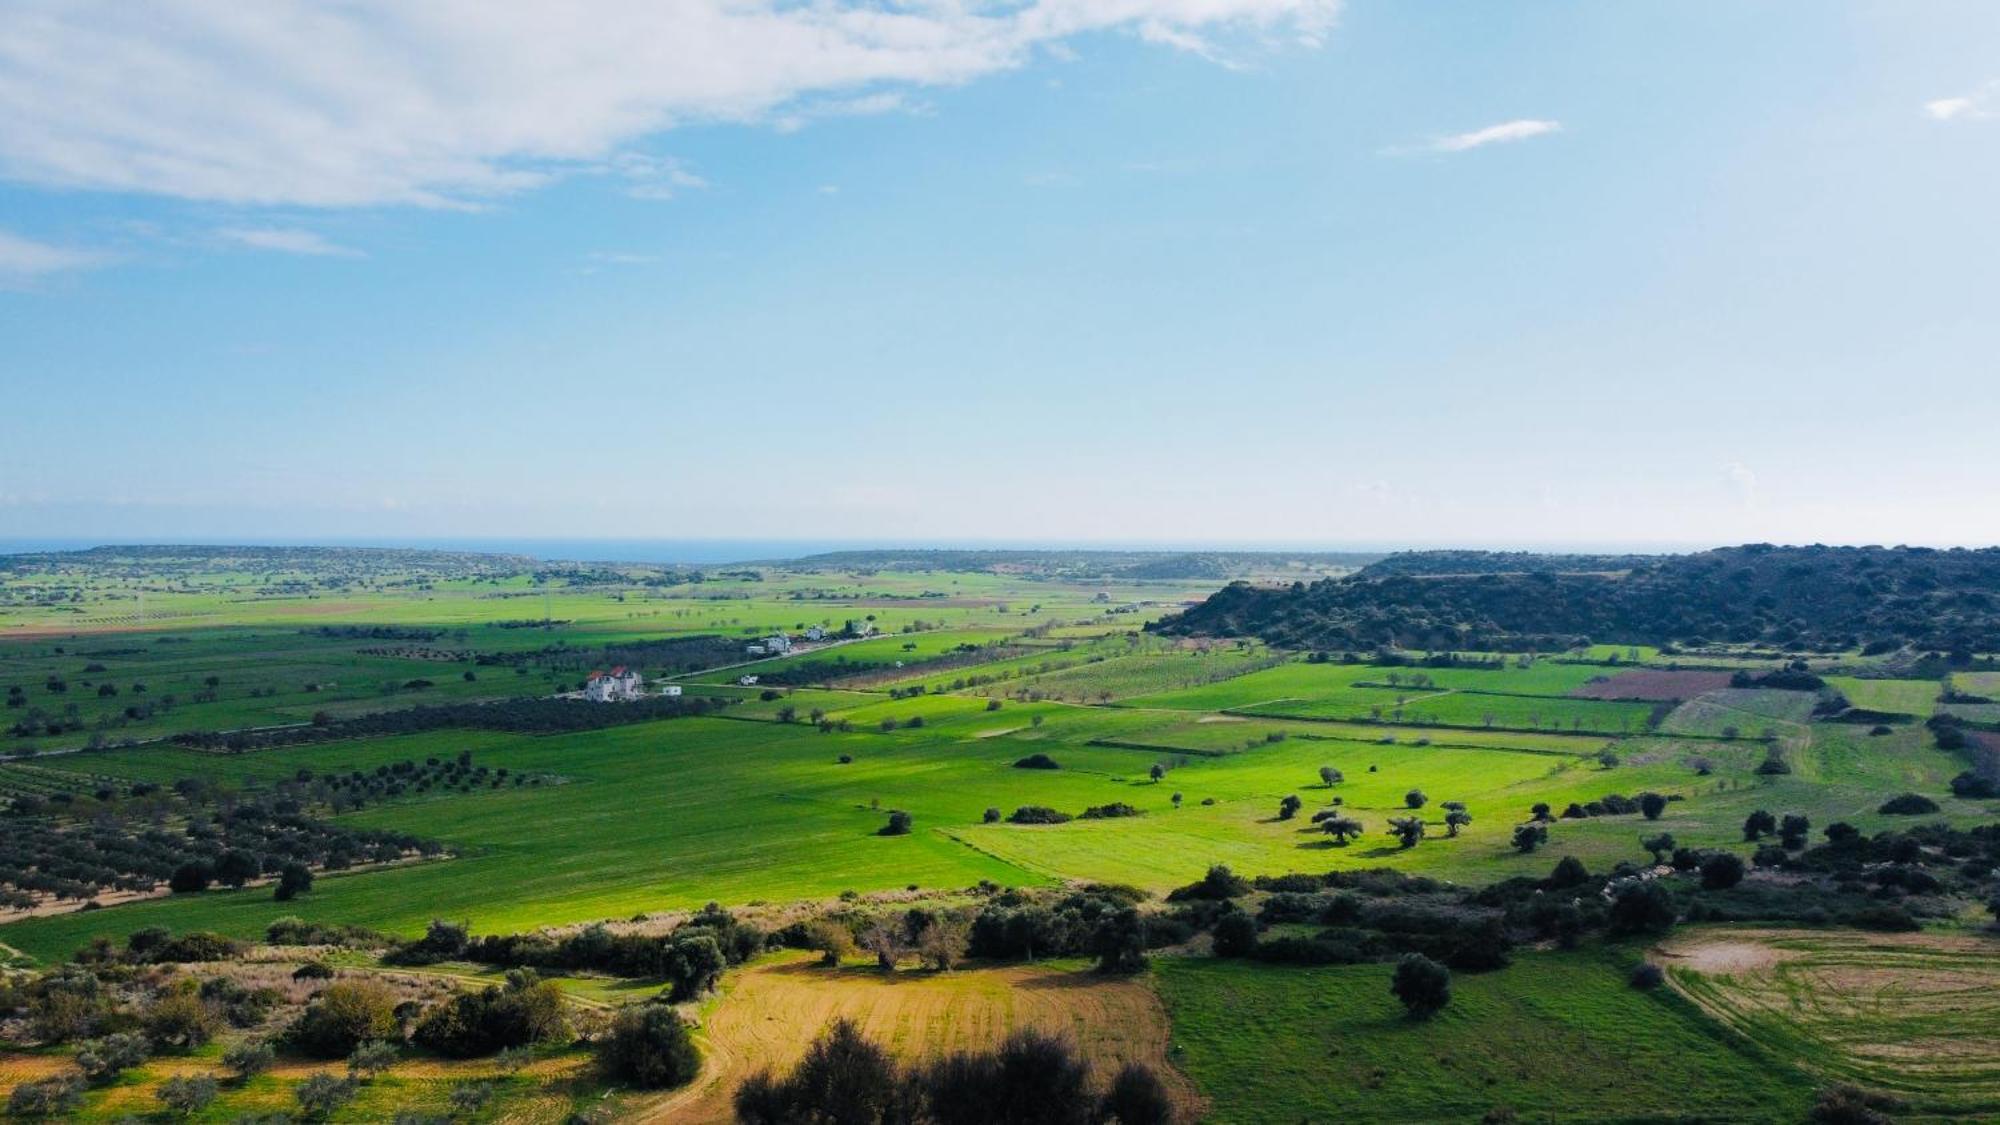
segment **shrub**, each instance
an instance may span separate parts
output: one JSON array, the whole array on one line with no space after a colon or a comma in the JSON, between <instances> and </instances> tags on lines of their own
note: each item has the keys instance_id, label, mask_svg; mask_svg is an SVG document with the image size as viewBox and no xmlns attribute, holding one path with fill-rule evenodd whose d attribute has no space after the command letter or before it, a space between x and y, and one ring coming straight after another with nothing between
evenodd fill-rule
<instances>
[{"instance_id":1,"label":"shrub","mask_svg":"<svg viewBox=\"0 0 2000 1125\"><path fill-rule=\"evenodd\" d=\"M1169 1125L1176 1117L1171 1098L1157 1074L1150 1068L1138 1063L1127 1063L1114 1078L1101 1103L1098 1119L1102 1121L1115 1121L1120 1125Z\"/></svg>"},{"instance_id":2,"label":"shrub","mask_svg":"<svg viewBox=\"0 0 2000 1125\"><path fill-rule=\"evenodd\" d=\"M230 1047L222 1056L223 1064L242 1078L247 1079L270 1068L275 1058L275 1053L269 1042L264 1040L245 1040Z\"/></svg>"},{"instance_id":3,"label":"shrub","mask_svg":"<svg viewBox=\"0 0 2000 1125\"><path fill-rule=\"evenodd\" d=\"M988 807L984 812L982 819L984 823L996 823L1002 820L1003 815L1000 809L996 807Z\"/></svg>"},{"instance_id":4,"label":"shrub","mask_svg":"<svg viewBox=\"0 0 2000 1125\"><path fill-rule=\"evenodd\" d=\"M330 1117L356 1095L358 1087L353 1078L340 1078L328 1073L322 1072L311 1075L294 1088L294 1096L308 1118L318 1120Z\"/></svg>"},{"instance_id":5,"label":"shrub","mask_svg":"<svg viewBox=\"0 0 2000 1125\"><path fill-rule=\"evenodd\" d=\"M393 1065L399 1054L398 1048L390 1043L378 1041L360 1043L346 1059L350 1076L369 1081Z\"/></svg>"},{"instance_id":6,"label":"shrub","mask_svg":"<svg viewBox=\"0 0 2000 1125\"><path fill-rule=\"evenodd\" d=\"M1219 918L1214 928L1213 951L1217 957L1244 957L1250 955L1256 948L1258 928L1256 921L1249 915L1240 911L1233 911Z\"/></svg>"},{"instance_id":7,"label":"shrub","mask_svg":"<svg viewBox=\"0 0 2000 1125\"><path fill-rule=\"evenodd\" d=\"M1405 794L1404 801L1407 808L1414 810L1423 808L1428 801L1428 797L1419 789L1411 789Z\"/></svg>"},{"instance_id":8,"label":"shrub","mask_svg":"<svg viewBox=\"0 0 2000 1125\"><path fill-rule=\"evenodd\" d=\"M207 889L214 877L212 869L206 863L188 863L180 866L174 870L169 879L169 889L175 894L198 893Z\"/></svg>"},{"instance_id":9,"label":"shrub","mask_svg":"<svg viewBox=\"0 0 2000 1125\"><path fill-rule=\"evenodd\" d=\"M1512 846L1518 851L1524 854L1531 853L1547 841L1548 835L1547 828L1540 823L1530 823L1516 826L1512 835Z\"/></svg>"},{"instance_id":10,"label":"shrub","mask_svg":"<svg viewBox=\"0 0 2000 1125\"><path fill-rule=\"evenodd\" d=\"M1651 990L1660 986L1664 981L1664 973L1660 967L1650 962L1643 962L1633 968L1628 978L1628 982L1631 987L1642 990Z\"/></svg>"},{"instance_id":11,"label":"shrub","mask_svg":"<svg viewBox=\"0 0 2000 1125\"><path fill-rule=\"evenodd\" d=\"M84 1093L82 1084L72 1077L60 1075L17 1085L9 1095L7 1106L9 1116L17 1118L67 1118L82 1107Z\"/></svg>"},{"instance_id":12,"label":"shrub","mask_svg":"<svg viewBox=\"0 0 2000 1125\"><path fill-rule=\"evenodd\" d=\"M1863 1090L1849 1085L1837 1085L1820 1091L1807 1119L1815 1125L1891 1125L1892 1119L1889 1114L1907 1109L1907 1104L1892 1096Z\"/></svg>"},{"instance_id":13,"label":"shrub","mask_svg":"<svg viewBox=\"0 0 2000 1125\"><path fill-rule=\"evenodd\" d=\"M242 952L241 944L221 935L210 932L196 931L174 937L157 947L149 958L154 961L180 963L219 962L232 959Z\"/></svg>"},{"instance_id":14,"label":"shrub","mask_svg":"<svg viewBox=\"0 0 2000 1125\"><path fill-rule=\"evenodd\" d=\"M186 987L162 993L147 1009L143 1017L146 1033L153 1042L163 1047L187 1049L203 1045L213 1037L219 1021L215 1013L201 998L190 980Z\"/></svg>"},{"instance_id":15,"label":"shrub","mask_svg":"<svg viewBox=\"0 0 2000 1125\"><path fill-rule=\"evenodd\" d=\"M304 864L290 863L284 866L274 892L274 898L278 901L291 901L299 895L310 891L313 883L313 874Z\"/></svg>"},{"instance_id":16,"label":"shrub","mask_svg":"<svg viewBox=\"0 0 2000 1125\"><path fill-rule=\"evenodd\" d=\"M1664 811L1668 803L1666 798L1658 793L1649 792L1639 794L1638 801L1641 811L1647 820L1657 820Z\"/></svg>"},{"instance_id":17,"label":"shrub","mask_svg":"<svg viewBox=\"0 0 2000 1125\"><path fill-rule=\"evenodd\" d=\"M902 1094L894 1063L882 1048L863 1037L852 1022L840 1018L829 1025L788 1077L780 1078L767 1071L755 1075L741 1086L733 1099L738 1121L744 1125L792 1125L799 1122L884 1122L902 1119L895 1111Z\"/></svg>"},{"instance_id":18,"label":"shrub","mask_svg":"<svg viewBox=\"0 0 2000 1125\"><path fill-rule=\"evenodd\" d=\"M125 1071L141 1065L150 1057L151 1048L143 1035L121 1032L85 1043L77 1051L75 1059L86 1081L94 1085L105 1084L115 1079Z\"/></svg>"},{"instance_id":19,"label":"shrub","mask_svg":"<svg viewBox=\"0 0 2000 1125\"><path fill-rule=\"evenodd\" d=\"M656 1089L680 1086L692 1080L699 1071L700 1057L683 1021L672 1008L657 1004L646 1004L620 1012L599 1048L598 1061L612 1078L644 1088Z\"/></svg>"},{"instance_id":20,"label":"shrub","mask_svg":"<svg viewBox=\"0 0 2000 1125\"><path fill-rule=\"evenodd\" d=\"M287 1041L302 1053L321 1059L343 1059L363 1042L400 1038L400 1028L396 1013L396 995L385 985L373 979L339 981L326 988L287 1031Z\"/></svg>"},{"instance_id":21,"label":"shrub","mask_svg":"<svg viewBox=\"0 0 2000 1125\"><path fill-rule=\"evenodd\" d=\"M1088 807L1079 815L1083 819L1104 819L1140 816L1140 811L1130 804L1121 802L1115 802L1105 805Z\"/></svg>"},{"instance_id":22,"label":"shrub","mask_svg":"<svg viewBox=\"0 0 2000 1125\"><path fill-rule=\"evenodd\" d=\"M1170 902L1189 900L1218 900L1234 898L1250 893L1252 886L1248 881L1236 875L1225 865L1217 864L1211 866L1200 881L1171 891L1167 897Z\"/></svg>"},{"instance_id":23,"label":"shrub","mask_svg":"<svg viewBox=\"0 0 2000 1125\"><path fill-rule=\"evenodd\" d=\"M1574 856L1564 856L1555 866L1545 882L1550 889L1564 889L1581 885L1590 881L1592 877L1585 865Z\"/></svg>"},{"instance_id":24,"label":"shrub","mask_svg":"<svg viewBox=\"0 0 2000 1125\"><path fill-rule=\"evenodd\" d=\"M541 981L531 969L510 971L506 988L491 986L476 992L459 993L432 1006L419 1022L412 1037L419 1046L452 1057L474 1057L561 1038L568 1029L561 992L553 983Z\"/></svg>"},{"instance_id":25,"label":"shrub","mask_svg":"<svg viewBox=\"0 0 2000 1125\"><path fill-rule=\"evenodd\" d=\"M1045 806L1020 806L1007 818L1014 824L1054 824L1067 822L1072 818L1067 814Z\"/></svg>"},{"instance_id":26,"label":"shrub","mask_svg":"<svg viewBox=\"0 0 2000 1125\"><path fill-rule=\"evenodd\" d=\"M1013 764L1014 768L1051 770L1060 768L1058 763L1047 754L1038 752L1016 760Z\"/></svg>"},{"instance_id":27,"label":"shrub","mask_svg":"<svg viewBox=\"0 0 2000 1125\"><path fill-rule=\"evenodd\" d=\"M1726 890L1734 887L1742 881L1745 873L1745 866L1741 857L1729 852L1715 852L1704 858L1700 867L1703 888L1709 890Z\"/></svg>"},{"instance_id":28,"label":"shrub","mask_svg":"<svg viewBox=\"0 0 2000 1125\"><path fill-rule=\"evenodd\" d=\"M1425 1018L1444 1008L1450 1001L1450 971L1444 966L1421 953L1405 953L1398 961L1391 981L1390 990L1413 1018Z\"/></svg>"},{"instance_id":29,"label":"shrub","mask_svg":"<svg viewBox=\"0 0 2000 1125\"><path fill-rule=\"evenodd\" d=\"M912 828L913 818L908 812L900 810L892 810L889 814L887 823L878 831L878 835L893 836L909 834Z\"/></svg>"},{"instance_id":30,"label":"shrub","mask_svg":"<svg viewBox=\"0 0 2000 1125\"><path fill-rule=\"evenodd\" d=\"M1656 880L1644 880L1627 883L1613 896L1609 912L1609 928L1614 935L1660 933L1671 929L1676 919L1676 911L1670 893Z\"/></svg>"},{"instance_id":31,"label":"shrub","mask_svg":"<svg viewBox=\"0 0 2000 1125\"><path fill-rule=\"evenodd\" d=\"M320 961L312 961L300 965L292 974L292 978L296 981L319 980L329 980L335 978L336 972L330 965Z\"/></svg>"},{"instance_id":32,"label":"shrub","mask_svg":"<svg viewBox=\"0 0 2000 1125\"><path fill-rule=\"evenodd\" d=\"M1939 807L1935 801L1922 795L1913 793L1905 793L1888 799L1879 807L1878 812L1887 815L1923 815L1939 812Z\"/></svg>"},{"instance_id":33,"label":"shrub","mask_svg":"<svg viewBox=\"0 0 2000 1125\"><path fill-rule=\"evenodd\" d=\"M1302 800L1295 795L1288 795L1280 800L1277 818L1281 820L1291 820L1302 807Z\"/></svg>"}]
</instances>

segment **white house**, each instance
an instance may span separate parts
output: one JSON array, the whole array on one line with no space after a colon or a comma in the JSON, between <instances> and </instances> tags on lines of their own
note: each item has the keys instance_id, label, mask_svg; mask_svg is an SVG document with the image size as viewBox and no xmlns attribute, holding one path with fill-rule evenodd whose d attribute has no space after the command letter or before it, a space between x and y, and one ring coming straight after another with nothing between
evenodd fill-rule
<instances>
[{"instance_id":1,"label":"white house","mask_svg":"<svg viewBox=\"0 0 2000 1125\"><path fill-rule=\"evenodd\" d=\"M807 641L816 642L823 640L826 635L825 630L820 625L812 625L805 630L804 636Z\"/></svg>"},{"instance_id":2,"label":"white house","mask_svg":"<svg viewBox=\"0 0 2000 1125\"><path fill-rule=\"evenodd\" d=\"M752 643L745 646L745 651L747 655L762 656L766 654L766 646L762 643Z\"/></svg>"},{"instance_id":3,"label":"white house","mask_svg":"<svg viewBox=\"0 0 2000 1125\"><path fill-rule=\"evenodd\" d=\"M739 677L738 683L742 686L753 686L757 684L759 680L759 676L746 674Z\"/></svg>"},{"instance_id":4,"label":"white house","mask_svg":"<svg viewBox=\"0 0 2000 1125\"><path fill-rule=\"evenodd\" d=\"M765 650L772 654L781 654L789 652L793 646L790 636L780 633L767 637L763 642Z\"/></svg>"},{"instance_id":5,"label":"white house","mask_svg":"<svg viewBox=\"0 0 2000 1125\"><path fill-rule=\"evenodd\" d=\"M609 672L593 671L587 678L584 691L586 698L599 702L619 702L639 699L643 694L643 682L639 672L618 665Z\"/></svg>"},{"instance_id":6,"label":"white house","mask_svg":"<svg viewBox=\"0 0 2000 1125\"><path fill-rule=\"evenodd\" d=\"M660 693L661 696L671 698L677 698L682 696L683 692L682 684L661 684Z\"/></svg>"}]
</instances>

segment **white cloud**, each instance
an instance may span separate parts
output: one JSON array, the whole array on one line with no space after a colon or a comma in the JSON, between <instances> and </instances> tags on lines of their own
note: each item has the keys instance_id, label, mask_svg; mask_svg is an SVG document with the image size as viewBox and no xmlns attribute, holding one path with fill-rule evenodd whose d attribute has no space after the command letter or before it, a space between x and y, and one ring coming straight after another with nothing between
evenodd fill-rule
<instances>
[{"instance_id":1,"label":"white cloud","mask_svg":"<svg viewBox=\"0 0 2000 1125\"><path fill-rule=\"evenodd\" d=\"M364 257L363 252L330 242L316 232L295 228L229 228L217 231L217 236L229 242L254 249L302 255L337 257Z\"/></svg>"},{"instance_id":2,"label":"white cloud","mask_svg":"<svg viewBox=\"0 0 2000 1125\"><path fill-rule=\"evenodd\" d=\"M148 193L237 204L467 206L604 164L640 138L690 122L775 122L824 104L851 112L891 105L899 90L956 85L1024 64L1040 52L1060 58L1069 39L1110 31L1211 54L1217 39L1315 44L1331 28L1340 0L929 0L918 4L889 0L537 0L495 4L482 0L215 3L210 0L21 0L0 23L0 176L44 186ZM664 192L690 186L667 176Z\"/></svg>"},{"instance_id":3,"label":"white cloud","mask_svg":"<svg viewBox=\"0 0 2000 1125\"><path fill-rule=\"evenodd\" d=\"M1723 467L1723 477L1725 485L1735 494L1742 505L1747 508L1755 505L1757 496L1758 476L1751 468L1739 461L1730 461Z\"/></svg>"},{"instance_id":4,"label":"white cloud","mask_svg":"<svg viewBox=\"0 0 2000 1125\"><path fill-rule=\"evenodd\" d=\"M1562 126L1558 121L1534 119L1517 119L1458 134L1440 138L1428 146L1431 150L1441 152L1462 152L1493 144L1515 142L1562 131Z\"/></svg>"},{"instance_id":5,"label":"white cloud","mask_svg":"<svg viewBox=\"0 0 2000 1125\"><path fill-rule=\"evenodd\" d=\"M1924 111L1932 120L1942 121L1987 119L2000 115L2000 80L1992 80L1983 84L1970 93L1937 99L1925 103Z\"/></svg>"},{"instance_id":6,"label":"white cloud","mask_svg":"<svg viewBox=\"0 0 2000 1125\"><path fill-rule=\"evenodd\" d=\"M84 269L104 263L104 257L100 254L49 245L0 230L0 281L32 279L52 274Z\"/></svg>"}]
</instances>

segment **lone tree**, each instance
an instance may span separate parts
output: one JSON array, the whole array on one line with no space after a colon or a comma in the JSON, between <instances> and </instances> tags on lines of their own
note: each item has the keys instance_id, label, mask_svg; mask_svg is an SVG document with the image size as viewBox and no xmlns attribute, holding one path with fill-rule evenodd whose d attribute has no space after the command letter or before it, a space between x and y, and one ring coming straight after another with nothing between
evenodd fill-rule
<instances>
[{"instance_id":1,"label":"lone tree","mask_svg":"<svg viewBox=\"0 0 2000 1125\"><path fill-rule=\"evenodd\" d=\"M1782 846L1789 850L1798 850L1804 848L1810 828L1810 819L1803 814L1786 814L1782 819L1778 830Z\"/></svg>"},{"instance_id":2,"label":"lone tree","mask_svg":"<svg viewBox=\"0 0 2000 1125\"><path fill-rule=\"evenodd\" d=\"M1538 802L1531 807L1531 821L1549 823L1556 819L1553 814L1550 805L1544 802Z\"/></svg>"},{"instance_id":3,"label":"lone tree","mask_svg":"<svg viewBox=\"0 0 2000 1125\"><path fill-rule=\"evenodd\" d=\"M1318 775L1325 786L1331 788L1343 781L1344 777L1341 771L1331 766L1321 766L1318 771Z\"/></svg>"},{"instance_id":4,"label":"lone tree","mask_svg":"<svg viewBox=\"0 0 2000 1125\"><path fill-rule=\"evenodd\" d=\"M1666 856L1672 853L1678 844L1672 833L1660 833L1655 835L1641 838L1641 847L1651 853L1655 865L1665 862Z\"/></svg>"},{"instance_id":5,"label":"lone tree","mask_svg":"<svg viewBox=\"0 0 2000 1125\"><path fill-rule=\"evenodd\" d=\"M914 820L908 812L900 810L892 810L889 815L887 824L877 833L886 836L893 836L909 834Z\"/></svg>"},{"instance_id":6,"label":"lone tree","mask_svg":"<svg viewBox=\"0 0 2000 1125\"><path fill-rule=\"evenodd\" d=\"M1758 809L1749 814L1743 824L1743 837L1746 842L1755 842L1764 835L1776 831L1778 823L1772 813L1762 809Z\"/></svg>"},{"instance_id":7,"label":"lone tree","mask_svg":"<svg viewBox=\"0 0 2000 1125\"><path fill-rule=\"evenodd\" d=\"M1664 811L1668 803L1666 798L1660 794L1653 792L1646 792L1639 795L1638 800L1641 811L1647 820L1657 820Z\"/></svg>"},{"instance_id":8,"label":"lone tree","mask_svg":"<svg viewBox=\"0 0 2000 1125\"><path fill-rule=\"evenodd\" d=\"M295 861L284 866L274 892L274 898L278 901L289 901L310 890L313 883L313 876L309 868Z\"/></svg>"},{"instance_id":9,"label":"lone tree","mask_svg":"<svg viewBox=\"0 0 2000 1125\"><path fill-rule=\"evenodd\" d=\"M1410 809L1414 810L1423 808L1428 802L1428 797L1419 789L1411 789L1406 793L1404 798L1406 806Z\"/></svg>"},{"instance_id":10,"label":"lone tree","mask_svg":"<svg viewBox=\"0 0 2000 1125\"><path fill-rule=\"evenodd\" d=\"M1390 817L1388 833L1397 837L1400 847L1407 849L1415 846L1423 837L1425 833L1424 821L1419 817Z\"/></svg>"},{"instance_id":11,"label":"lone tree","mask_svg":"<svg viewBox=\"0 0 2000 1125\"><path fill-rule=\"evenodd\" d=\"M1149 776L1152 782L1157 783L1163 779L1167 771L1164 765L1156 762L1149 768Z\"/></svg>"},{"instance_id":12,"label":"lone tree","mask_svg":"<svg viewBox=\"0 0 2000 1125\"><path fill-rule=\"evenodd\" d=\"M1322 830L1334 838L1334 843L1339 846L1346 846L1352 838L1362 835L1365 830L1364 824L1357 819L1338 813L1321 821Z\"/></svg>"},{"instance_id":13,"label":"lone tree","mask_svg":"<svg viewBox=\"0 0 2000 1125\"><path fill-rule=\"evenodd\" d=\"M1444 803L1443 808L1447 811L1444 820L1447 827L1448 838L1457 838L1462 827L1472 822L1473 818L1462 802L1453 801Z\"/></svg>"},{"instance_id":14,"label":"lone tree","mask_svg":"<svg viewBox=\"0 0 2000 1125\"><path fill-rule=\"evenodd\" d=\"M1282 799L1279 805L1278 820L1290 820L1295 816L1302 806L1302 800L1297 795L1289 795Z\"/></svg>"},{"instance_id":15,"label":"lone tree","mask_svg":"<svg viewBox=\"0 0 2000 1125\"><path fill-rule=\"evenodd\" d=\"M1547 841L1548 833L1546 827L1538 823L1520 824L1514 829L1512 837L1512 846L1519 852L1524 854L1531 853Z\"/></svg>"},{"instance_id":16,"label":"lone tree","mask_svg":"<svg viewBox=\"0 0 2000 1125\"><path fill-rule=\"evenodd\" d=\"M1446 1007L1450 1001L1451 974L1445 966L1421 954L1412 952L1398 959L1389 989L1403 1004L1411 1017L1420 1019L1427 1018Z\"/></svg>"}]
</instances>

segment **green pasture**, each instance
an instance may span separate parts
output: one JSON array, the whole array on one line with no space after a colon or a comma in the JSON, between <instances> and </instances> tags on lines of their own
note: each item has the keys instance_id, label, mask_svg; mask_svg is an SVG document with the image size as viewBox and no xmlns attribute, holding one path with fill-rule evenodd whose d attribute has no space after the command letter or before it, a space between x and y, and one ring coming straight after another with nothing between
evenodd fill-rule
<instances>
[{"instance_id":1,"label":"green pasture","mask_svg":"<svg viewBox=\"0 0 2000 1125\"><path fill-rule=\"evenodd\" d=\"M1153 972L1173 1020L1176 1060L1213 1102L1209 1120L1217 1122L1334 1121L1476 1122L1492 1111L1511 1110L1522 1120L1589 1121L1799 1121L1811 1101L1814 1085L1791 1065L1725 1032L1670 990L1635 991L1624 980L1640 950L1616 947L1567 953L1524 952L1506 969L1484 974L1453 974L1451 1005L1428 1021L1410 1020L1389 991L1390 965L1305 968L1199 958L1160 959Z\"/></svg>"},{"instance_id":2,"label":"green pasture","mask_svg":"<svg viewBox=\"0 0 2000 1125\"><path fill-rule=\"evenodd\" d=\"M1941 689L1940 682L1933 680L1901 680L1834 676L1825 681L1844 695L1854 707L1867 710L1926 717L1936 709Z\"/></svg>"}]
</instances>

